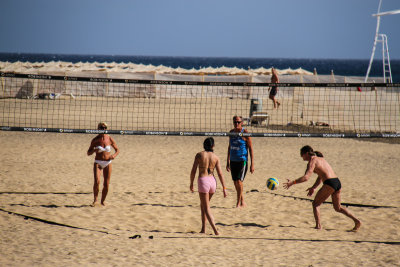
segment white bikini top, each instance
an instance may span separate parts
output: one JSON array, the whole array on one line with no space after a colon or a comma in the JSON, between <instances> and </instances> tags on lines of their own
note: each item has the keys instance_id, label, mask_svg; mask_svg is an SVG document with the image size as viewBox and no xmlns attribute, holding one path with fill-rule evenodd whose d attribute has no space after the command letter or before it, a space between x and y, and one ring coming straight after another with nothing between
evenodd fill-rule
<instances>
[{"instance_id":1,"label":"white bikini top","mask_svg":"<svg viewBox=\"0 0 400 267\"><path fill-rule=\"evenodd\" d=\"M98 152L111 152L111 146L107 145L109 146L106 146L104 149L102 146L98 146L94 148L100 151Z\"/></svg>"}]
</instances>

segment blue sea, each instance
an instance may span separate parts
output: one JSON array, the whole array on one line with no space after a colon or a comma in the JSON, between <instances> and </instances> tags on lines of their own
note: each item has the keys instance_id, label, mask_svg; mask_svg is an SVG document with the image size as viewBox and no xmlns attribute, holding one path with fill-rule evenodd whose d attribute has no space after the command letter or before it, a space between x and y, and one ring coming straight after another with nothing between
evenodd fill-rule
<instances>
[{"instance_id":1,"label":"blue sea","mask_svg":"<svg viewBox=\"0 0 400 267\"><path fill-rule=\"evenodd\" d=\"M184 57L162 56L144 56L100 55L77 55L55 54L34 54L12 53L0 53L0 61L17 62L15 61L30 62L39 62L62 61L75 63L82 62L107 62L144 64L146 65L151 64L156 66L161 65L174 68L180 67L187 69L207 67L236 67L246 69L250 68L254 69L262 67L267 68L274 67L280 69L292 68L293 69L301 68L312 72L315 68L318 74L331 74L332 69L335 75L350 76L365 76L368 68L369 59L301 59L279 58L262 58L218 57ZM391 66L393 82L400 83L400 60L391 60ZM374 62L369 76L378 77L383 77L382 60L377 58Z\"/></svg>"}]
</instances>

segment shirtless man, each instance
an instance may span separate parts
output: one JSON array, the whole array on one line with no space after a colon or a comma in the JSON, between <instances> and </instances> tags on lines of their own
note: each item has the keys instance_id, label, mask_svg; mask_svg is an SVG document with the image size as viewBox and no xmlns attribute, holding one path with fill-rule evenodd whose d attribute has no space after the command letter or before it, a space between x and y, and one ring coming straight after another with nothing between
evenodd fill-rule
<instances>
[{"instance_id":1,"label":"shirtless man","mask_svg":"<svg viewBox=\"0 0 400 267\"><path fill-rule=\"evenodd\" d=\"M316 223L315 229L321 229L320 214L320 205L330 196L332 197L332 201L335 211L343 214L354 220L355 226L351 231L357 231L361 225L361 221L354 216L349 210L341 206L340 201L341 184L335 173L330 165L323 157L322 153L315 151L309 146L305 146L301 149L300 154L304 161L308 161L306 172L303 176L295 180L288 180L288 182L284 184L284 188L288 189L295 184L305 182L310 178L313 172L317 174L318 176L313 186L307 189L308 193L307 195L311 196L320 183L323 182L322 188L318 191L312 204L313 206L313 211Z\"/></svg>"},{"instance_id":2,"label":"shirtless man","mask_svg":"<svg viewBox=\"0 0 400 267\"><path fill-rule=\"evenodd\" d=\"M214 143L214 139L211 137L205 139L203 146L205 151L200 152L196 154L190 176L190 190L194 193L194 185L193 185L197 168L197 166L199 170L198 183L198 190L200 199L201 209L201 213L202 227L200 233L205 233L205 224L207 219L211 226L213 230L215 235L220 235L215 225L213 216L212 216L210 208L210 201L212 197L216 190L216 180L213 172L215 168L223 188L223 193L225 198L227 196L224 178L221 170L220 161L217 155L213 154Z\"/></svg>"},{"instance_id":3,"label":"shirtless man","mask_svg":"<svg viewBox=\"0 0 400 267\"><path fill-rule=\"evenodd\" d=\"M105 200L108 193L112 169L112 160L114 160L119 153L119 150L114 139L105 133L101 133L92 140L89 148L86 154L89 156L96 153L93 169L94 175L94 183L93 187L94 199L92 206L95 206L97 202L100 184L100 179L102 169L103 171L104 183L102 192L101 205L105 206ZM104 122L100 122L98 125L98 130L106 130L108 125ZM111 147L113 147L115 151L114 155L110 155Z\"/></svg>"},{"instance_id":4,"label":"shirtless man","mask_svg":"<svg viewBox=\"0 0 400 267\"><path fill-rule=\"evenodd\" d=\"M273 86L269 88L269 99L271 99L272 100L274 105L274 109L276 109L280 106L280 102L276 100L276 98L275 97L278 91L278 87L277 86ZM279 83L279 78L277 72L275 68L272 68L271 84L272 83Z\"/></svg>"}]
</instances>

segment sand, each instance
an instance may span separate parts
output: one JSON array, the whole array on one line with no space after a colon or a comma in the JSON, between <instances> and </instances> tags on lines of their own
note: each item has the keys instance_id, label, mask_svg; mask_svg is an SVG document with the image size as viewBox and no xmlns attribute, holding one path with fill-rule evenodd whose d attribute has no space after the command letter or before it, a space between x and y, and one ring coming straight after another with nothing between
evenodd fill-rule
<instances>
[{"instance_id":1,"label":"sand","mask_svg":"<svg viewBox=\"0 0 400 267\"><path fill-rule=\"evenodd\" d=\"M110 190L105 207L90 207L92 200L92 170L93 158L85 155L93 135L77 134L0 132L2 151L0 155L0 266L255 266L400 266L400 210L399 159L400 145L395 142L378 142L366 139L253 138L255 154L255 173L247 175L244 185L247 208L235 209L236 196L230 174L224 170L229 195L224 200L220 185L211 203L213 216L221 233L220 237L213 236L211 227L207 225L206 234L198 234L201 226L198 194L189 192L189 175L195 153L202 150L203 137L129 136L113 135L122 152L114 162ZM265 185L267 177L277 177L282 184L287 179L299 178L304 172L306 164L299 156L299 149L306 144L322 151L342 181L342 202L357 205L347 207L364 223L357 233L347 231L353 227L353 222L343 215L335 212L331 204L323 204L321 210L323 230L316 230L310 202L305 191L315 179L286 190L281 186L275 191L267 190ZM225 167L228 138L217 137L215 151Z\"/></svg>"}]
</instances>

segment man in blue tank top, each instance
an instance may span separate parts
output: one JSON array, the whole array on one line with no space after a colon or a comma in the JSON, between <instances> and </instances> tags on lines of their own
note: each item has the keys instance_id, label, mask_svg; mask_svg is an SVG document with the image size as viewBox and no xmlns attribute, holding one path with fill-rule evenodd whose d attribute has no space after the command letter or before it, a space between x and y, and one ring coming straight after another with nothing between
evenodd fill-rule
<instances>
[{"instance_id":1,"label":"man in blue tank top","mask_svg":"<svg viewBox=\"0 0 400 267\"><path fill-rule=\"evenodd\" d=\"M237 203L236 207L242 207L246 206L243 196L243 182L247 172L248 166L248 153L250 153L250 157L251 161L250 166L250 172L253 173L254 171L254 166L253 149L251 139L250 137L236 136L230 136L229 143L226 168L228 172L231 172L232 177L237 193ZM234 128L229 132L234 133L247 133L248 131L242 127L242 116L234 116L233 119Z\"/></svg>"}]
</instances>

